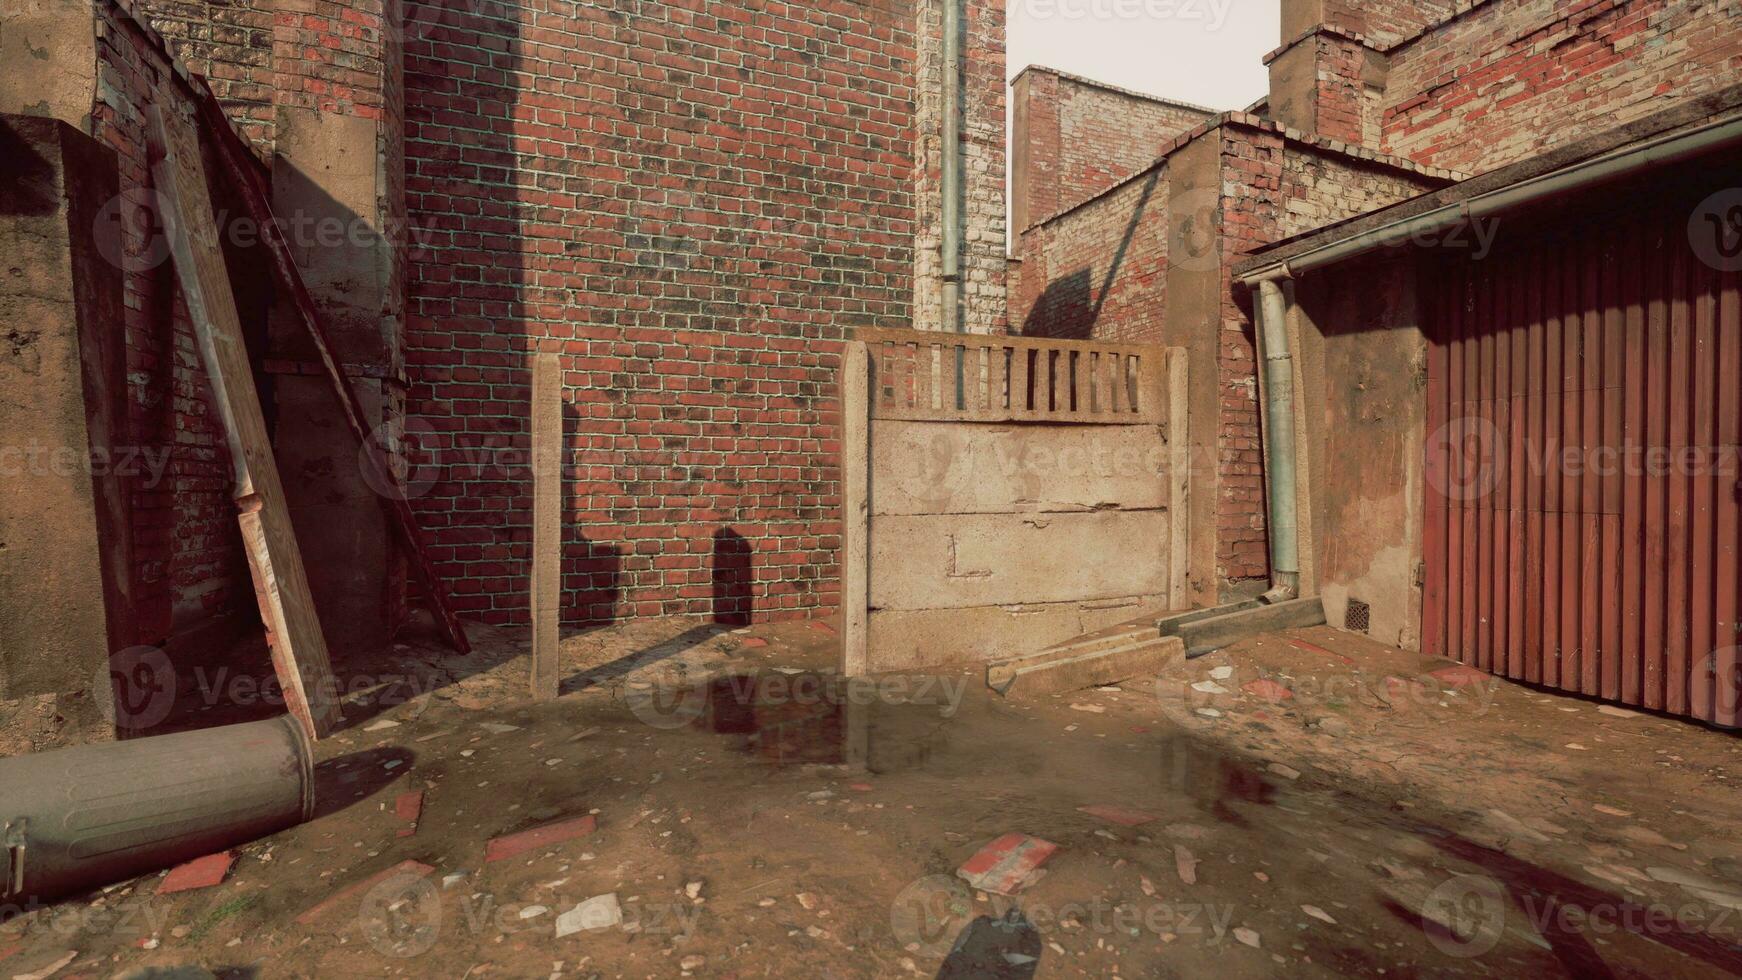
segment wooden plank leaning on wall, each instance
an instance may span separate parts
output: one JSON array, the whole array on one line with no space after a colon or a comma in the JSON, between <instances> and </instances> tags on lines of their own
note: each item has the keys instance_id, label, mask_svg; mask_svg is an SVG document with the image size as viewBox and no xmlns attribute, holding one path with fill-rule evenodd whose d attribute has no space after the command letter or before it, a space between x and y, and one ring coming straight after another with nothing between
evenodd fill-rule
<instances>
[{"instance_id":1,"label":"wooden plank leaning on wall","mask_svg":"<svg viewBox=\"0 0 1742 980\"><path fill-rule=\"evenodd\" d=\"M275 669L289 709L312 739L328 735L342 718L338 694L268 436L216 228L197 136L179 94L165 87L149 114L153 182L165 211L165 229L177 277L195 332L230 454L243 541Z\"/></svg>"},{"instance_id":2,"label":"wooden plank leaning on wall","mask_svg":"<svg viewBox=\"0 0 1742 980\"><path fill-rule=\"evenodd\" d=\"M562 458L563 439L562 371L558 354L546 353L535 355L532 367L530 449L533 472L533 521L531 593L532 648L531 695L536 700L554 699L560 692L559 666L561 571Z\"/></svg>"},{"instance_id":3,"label":"wooden plank leaning on wall","mask_svg":"<svg viewBox=\"0 0 1742 980\"><path fill-rule=\"evenodd\" d=\"M262 234L262 241L272 260L278 283L285 291L306 330L351 431L360 442L364 462L387 489L381 496L391 522L408 551L425 601L448 643L462 655L471 651L463 626L449 604L446 588L429 555L409 500L410 496L387 450L367 425L361 401L338 362L325 329L270 206L270 198L246 146L236 134L203 77L193 76L193 86L205 132L212 139L229 181Z\"/></svg>"}]
</instances>

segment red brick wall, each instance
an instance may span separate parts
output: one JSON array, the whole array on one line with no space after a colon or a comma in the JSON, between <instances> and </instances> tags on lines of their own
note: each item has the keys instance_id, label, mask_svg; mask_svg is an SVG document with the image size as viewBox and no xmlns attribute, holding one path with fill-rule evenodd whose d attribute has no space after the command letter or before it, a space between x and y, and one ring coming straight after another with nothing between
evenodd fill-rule
<instances>
[{"instance_id":1,"label":"red brick wall","mask_svg":"<svg viewBox=\"0 0 1742 980\"><path fill-rule=\"evenodd\" d=\"M1589 133L1640 118L1673 103L1732 84L1742 69L1742 6L1726 0L1492 0L1422 38L1392 51L1386 101L1384 146L1389 152L1455 170L1482 173L1535 155Z\"/></svg>"},{"instance_id":2,"label":"red brick wall","mask_svg":"<svg viewBox=\"0 0 1742 980\"><path fill-rule=\"evenodd\" d=\"M1015 232L1086 200L1154 163L1163 148L1177 137L1212 118L1214 113L1143 96L1041 68L1030 68L1018 81L1015 90L1024 103L1018 110L1025 118L1018 164L1012 175L1013 195L1027 194L1025 213L1015 215Z\"/></svg>"},{"instance_id":3,"label":"red brick wall","mask_svg":"<svg viewBox=\"0 0 1742 980\"><path fill-rule=\"evenodd\" d=\"M272 144L275 77L273 63L275 4L270 0L239 0L230 3L194 2L170 0L140 0L138 8L164 37L191 71L204 75L238 127L258 148L268 152Z\"/></svg>"},{"instance_id":4,"label":"red brick wall","mask_svg":"<svg viewBox=\"0 0 1742 980\"><path fill-rule=\"evenodd\" d=\"M1000 0L968 0L965 10L962 131L963 179L962 330L979 335L1007 330L1005 316L1007 248L1005 191L1007 86L1004 66L1005 4ZM917 60L912 70L915 87L913 146L916 163L913 187L915 235L912 326L921 330L957 329L944 323L941 284L942 241L941 172L942 150L942 0L911 0L920 30L916 42Z\"/></svg>"},{"instance_id":5,"label":"red brick wall","mask_svg":"<svg viewBox=\"0 0 1742 980\"><path fill-rule=\"evenodd\" d=\"M1229 583L1268 576L1265 498L1252 321L1244 302L1244 291L1233 287L1231 267L1243 254L1277 239L1286 207L1284 187L1284 139L1278 134L1228 126L1222 128L1222 210L1220 254L1222 266L1221 330L1217 353L1220 384L1218 534L1218 573Z\"/></svg>"},{"instance_id":6,"label":"red brick wall","mask_svg":"<svg viewBox=\"0 0 1742 980\"><path fill-rule=\"evenodd\" d=\"M1022 260L1011 299L1011 330L1024 335L1161 344L1163 335L1168 244L1168 184L1164 164L1136 177L1084 205L1031 228L1022 238Z\"/></svg>"},{"instance_id":7,"label":"red brick wall","mask_svg":"<svg viewBox=\"0 0 1742 980\"><path fill-rule=\"evenodd\" d=\"M416 239L408 272L408 424L427 428L444 464L433 487L415 503L464 614L500 624L525 622L529 487L525 478L527 353L535 348L564 354L570 474L565 504L564 621L572 623L632 615L699 613L780 618L832 607L838 598L837 361L847 328L909 326L915 292L916 11L910 3L834 3L753 9L694 4L650 4L637 13L591 6L485 5L476 13L450 11L406 48L406 195Z\"/></svg>"},{"instance_id":8,"label":"red brick wall","mask_svg":"<svg viewBox=\"0 0 1742 980\"><path fill-rule=\"evenodd\" d=\"M1329 25L1362 35L1375 47L1383 49L1415 36L1425 28L1452 17L1459 4L1453 0L1324 0L1323 21Z\"/></svg>"},{"instance_id":9,"label":"red brick wall","mask_svg":"<svg viewBox=\"0 0 1742 980\"><path fill-rule=\"evenodd\" d=\"M209 404L209 388L189 321L178 294L151 197L145 127L153 92L167 77L168 61L110 4L93 7L99 27L100 83L92 118L93 135L117 151L121 196L114 215L113 256L123 265L124 324L129 392L126 443L149 455L169 454L160 479L145 471L132 479L130 534L135 576L130 584L139 634L129 642L158 643L225 610L247 609L253 595L240 545L230 488L231 474L221 431Z\"/></svg>"},{"instance_id":10,"label":"red brick wall","mask_svg":"<svg viewBox=\"0 0 1742 980\"><path fill-rule=\"evenodd\" d=\"M92 115L92 133L117 152L121 194L115 213L115 259L123 265L129 411L127 441L147 455L169 454L161 479L144 472L133 481L131 535L134 572L131 587L140 642L157 643L195 628L222 612L254 616L250 577L241 552L225 440L210 406L210 388L166 252L150 188L145 129L149 110L171 78L168 56L131 16L105 1L92 7L98 30L99 83ZM238 128L265 157L275 145L278 107L292 105L381 118L392 90L384 91L384 22L381 4L323 5L321 15L273 12L264 0L228 5L150 1L137 8L190 70L206 75ZM225 249L236 281L239 312L257 363L264 353L270 276L257 250L233 246ZM218 182L212 187L221 227L253 236L232 223L243 211ZM273 410L271 378L256 375L269 418Z\"/></svg>"}]
</instances>

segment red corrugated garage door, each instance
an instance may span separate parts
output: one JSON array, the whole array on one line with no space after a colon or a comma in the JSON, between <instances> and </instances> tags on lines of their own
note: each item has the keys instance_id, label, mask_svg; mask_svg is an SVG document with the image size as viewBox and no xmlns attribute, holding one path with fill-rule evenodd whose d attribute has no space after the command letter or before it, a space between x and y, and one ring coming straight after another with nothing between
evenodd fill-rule
<instances>
[{"instance_id":1,"label":"red corrugated garage door","mask_svg":"<svg viewBox=\"0 0 1742 980\"><path fill-rule=\"evenodd\" d=\"M1423 638L1427 650L1507 677L1724 724L1737 724L1739 478L1738 432L1742 425L1742 327L1736 266L1701 239L1700 197L1642 207L1632 213L1532 219L1547 231L1502 230L1500 248L1483 259L1424 257L1430 343Z\"/></svg>"}]
</instances>

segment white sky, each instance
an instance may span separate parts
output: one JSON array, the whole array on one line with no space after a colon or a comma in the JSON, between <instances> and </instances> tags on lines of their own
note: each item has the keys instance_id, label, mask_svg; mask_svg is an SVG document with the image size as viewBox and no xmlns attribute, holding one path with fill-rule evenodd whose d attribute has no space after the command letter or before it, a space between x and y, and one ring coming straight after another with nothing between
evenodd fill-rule
<instances>
[{"instance_id":1,"label":"white sky","mask_svg":"<svg viewBox=\"0 0 1742 980\"><path fill-rule=\"evenodd\" d=\"M1280 45L1280 0L1008 0L1008 73L1012 78L1029 64L1042 65L1143 92L1223 110L1244 108L1267 93L1268 75L1261 56Z\"/></svg>"}]
</instances>

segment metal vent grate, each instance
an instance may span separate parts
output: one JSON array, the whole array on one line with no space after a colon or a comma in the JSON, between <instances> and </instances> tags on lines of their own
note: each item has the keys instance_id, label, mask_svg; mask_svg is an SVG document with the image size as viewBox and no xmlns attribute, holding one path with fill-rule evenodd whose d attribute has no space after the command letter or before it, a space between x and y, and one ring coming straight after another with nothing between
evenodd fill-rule
<instances>
[{"instance_id":1,"label":"metal vent grate","mask_svg":"<svg viewBox=\"0 0 1742 980\"><path fill-rule=\"evenodd\" d=\"M1370 607L1366 602L1353 598L1349 598L1347 606L1344 626L1346 630L1367 634L1370 629Z\"/></svg>"}]
</instances>

